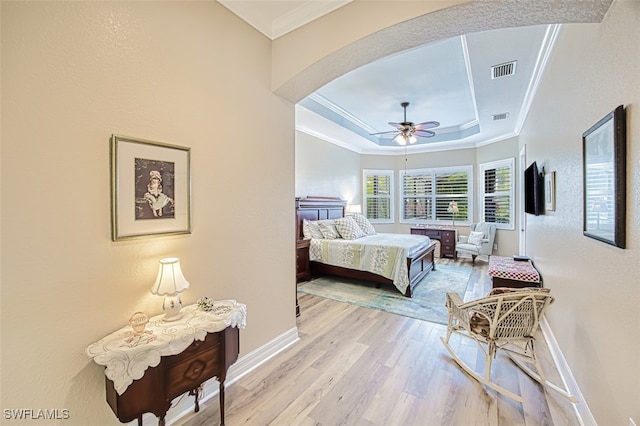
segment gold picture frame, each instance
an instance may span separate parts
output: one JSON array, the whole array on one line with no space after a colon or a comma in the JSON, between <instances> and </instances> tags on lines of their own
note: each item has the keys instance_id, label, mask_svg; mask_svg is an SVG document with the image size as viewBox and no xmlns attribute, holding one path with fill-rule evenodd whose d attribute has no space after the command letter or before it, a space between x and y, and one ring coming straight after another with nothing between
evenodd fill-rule
<instances>
[{"instance_id":1,"label":"gold picture frame","mask_svg":"<svg viewBox=\"0 0 640 426\"><path fill-rule=\"evenodd\" d=\"M111 185L111 236L113 241L156 236L186 234L191 233L191 188L190 165L190 148L113 134L110 141Z\"/></svg>"}]
</instances>

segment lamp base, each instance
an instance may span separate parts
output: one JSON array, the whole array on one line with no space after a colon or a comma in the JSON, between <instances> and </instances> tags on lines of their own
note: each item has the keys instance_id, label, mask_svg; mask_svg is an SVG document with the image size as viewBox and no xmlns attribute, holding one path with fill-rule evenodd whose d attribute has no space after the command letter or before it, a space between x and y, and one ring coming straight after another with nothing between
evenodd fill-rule
<instances>
[{"instance_id":1,"label":"lamp base","mask_svg":"<svg viewBox=\"0 0 640 426\"><path fill-rule=\"evenodd\" d=\"M182 307L181 298L180 300L179 294L175 294L171 295L166 295L163 304L163 310L165 314L162 321L175 321L183 317L183 315L180 311Z\"/></svg>"}]
</instances>

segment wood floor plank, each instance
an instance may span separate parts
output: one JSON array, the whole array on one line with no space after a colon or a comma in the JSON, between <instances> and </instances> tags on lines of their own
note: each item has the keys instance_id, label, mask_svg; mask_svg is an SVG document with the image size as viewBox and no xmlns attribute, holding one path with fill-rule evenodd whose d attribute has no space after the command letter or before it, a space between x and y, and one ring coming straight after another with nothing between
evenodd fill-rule
<instances>
[{"instance_id":1,"label":"wood floor plank","mask_svg":"<svg viewBox=\"0 0 640 426\"><path fill-rule=\"evenodd\" d=\"M285 409L277 416L278 420L290 425L296 425L304 422L307 417L311 418L309 415L333 388L338 382L337 378L343 376L347 370L351 369L360 357L367 351L368 347L357 342L353 342L345 347L344 355L340 357L334 357L331 364L325 364L322 372L313 383L312 383Z\"/></svg>"},{"instance_id":2,"label":"wood floor plank","mask_svg":"<svg viewBox=\"0 0 640 426\"><path fill-rule=\"evenodd\" d=\"M522 392L524 403L517 403L483 386L464 372L452 359L440 341L446 332L446 326L422 321L300 293L298 299L301 310L298 325L300 341L226 389L226 425L365 426L450 426L574 425L579 423L571 403L551 391L547 392L505 357L499 355L494 363L496 381L510 389ZM463 299L470 300L486 295L491 287L487 271L487 259L478 258L472 269ZM201 405L200 413L187 416L175 426L198 426L218 424L219 410L215 398ZM473 342L452 338L451 345L457 353L480 371L484 369L484 357ZM536 337L536 347L547 374L556 381L560 381L544 339ZM437 260L439 264L472 265L469 258Z\"/></svg>"}]
</instances>

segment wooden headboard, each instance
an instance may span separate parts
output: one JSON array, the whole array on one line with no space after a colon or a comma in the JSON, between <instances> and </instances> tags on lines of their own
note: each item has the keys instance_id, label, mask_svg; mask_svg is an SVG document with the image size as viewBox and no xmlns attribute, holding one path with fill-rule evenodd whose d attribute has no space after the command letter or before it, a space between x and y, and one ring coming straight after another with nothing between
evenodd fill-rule
<instances>
[{"instance_id":1,"label":"wooden headboard","mask_svg":"<svg viewBox=\"0 0 640 426\"><path fill-rule=\"evenodd\" d=\"M303 239L302 224L303 219L312 221L326 219L334 219L344 217L347 202L337 197L326 197L308 196L304 198L296 198L296 239Z\"/></svg>"}]
</instances>

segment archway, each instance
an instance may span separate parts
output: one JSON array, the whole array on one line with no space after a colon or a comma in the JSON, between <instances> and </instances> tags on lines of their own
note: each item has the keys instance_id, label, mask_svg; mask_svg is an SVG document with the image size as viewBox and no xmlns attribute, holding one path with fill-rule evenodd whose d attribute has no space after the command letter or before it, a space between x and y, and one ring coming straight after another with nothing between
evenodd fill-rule
<instances>
[{"instance_id":1,"label":"archway","mask_svg":"<svg viewBox=\"0 0 640 426\"><path fill-rule=\"evenodd\" d=\"M419 16L375 32L352 42L323 57L312 57L307 60L308 64L298 73L287 78L285 83L273 88L274 93L295 104L324 85L338 77L361 66L392 54L447 38L469 33L502 28L524 26L565 23L597 23L601 22L613 0L599 0L587 2L577 1L522 2L505 0L472 2L449 7ZM285 57L279 59L284 61L297 55L304 46L299 44L292 44ZM277 70L287 68L273 65L272 69ZM282 76L275 76L274 81L280 81ZM335 31L331 27L325 31ZM319 44L324 41L316 40ZM340 13L339 9L333 13Z\"/></svg>"}]
</instances>

